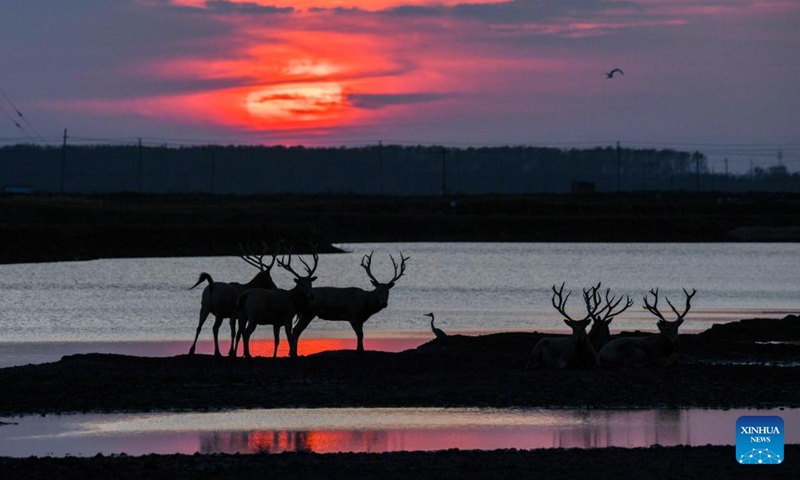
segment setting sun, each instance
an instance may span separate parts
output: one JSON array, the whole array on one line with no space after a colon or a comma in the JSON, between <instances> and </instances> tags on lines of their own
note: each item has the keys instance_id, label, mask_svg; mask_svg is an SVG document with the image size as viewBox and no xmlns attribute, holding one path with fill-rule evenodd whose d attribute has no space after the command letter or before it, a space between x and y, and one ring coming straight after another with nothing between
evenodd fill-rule
<instances>
[{"instance_id":1,"label":"setting sun","mask_svg":"<svg viewBox=\"0 0 800 480\"><path fill-rule=\"evenodd\" d=\"M280 124L288 122L306 122L330 119L342 113L345 103L342 88L337 82L318 82L316 83L282 85L266 87L252 92L247 96L246 105L248 112L253 116L265 121Z\"/></svg>"}]
</instances>

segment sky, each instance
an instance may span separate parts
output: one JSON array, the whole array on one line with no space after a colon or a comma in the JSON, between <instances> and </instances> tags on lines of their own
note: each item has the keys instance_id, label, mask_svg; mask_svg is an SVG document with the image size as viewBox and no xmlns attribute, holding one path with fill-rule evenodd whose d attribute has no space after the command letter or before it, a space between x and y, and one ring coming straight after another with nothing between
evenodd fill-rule
<instances>
[{"instance_id":1,"label":"sky","mask_svg":"<svg viewBox=\"0 0 800 480\"><path fill-rule=\"evenodd\" d=\"M619 140L624 146L697 149L742 166L755 156L758 162L778 163L778 155L793 170L800 168L800 4L795 0L365 0L69 0L30 0L5 3L0 21L0 144L35 141L59 144L65 128L72 142L124 142L139 138L151 144L272 144L345 146L375 144L430 144L458 146L530 145L569 146L609 145ZM625 72L610 79L604 74L615 67Z\"/></svg>"}]
</instances>

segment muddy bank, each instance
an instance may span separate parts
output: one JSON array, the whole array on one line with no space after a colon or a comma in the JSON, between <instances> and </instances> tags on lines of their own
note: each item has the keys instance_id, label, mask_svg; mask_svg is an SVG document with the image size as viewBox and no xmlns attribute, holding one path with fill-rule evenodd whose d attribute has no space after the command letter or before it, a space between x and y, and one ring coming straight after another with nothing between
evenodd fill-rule
<instances>
[{"instance_id":1,"label":"muddy bank","mask_svg":"<svg viewBox=\"0 0 800 480\"><path fill-rule=\"evenodd\" d=\"M285 196L242 197L199 195L109 195L81 196L0 194L0 263L82 260L100 258L235 255L239 243L287 241L299 254L311 239L324 252L336 251L332 244L362 242L466 241L585 242L667 242L800 241L800 194L729 194L677 191L656 193L531 195L450 197Z\"/></svg>"},{"instance_id":2,"label":"muddy bank","mask_svg":"<svg viewBox=\"0 0 800 480\"><path fill-rule=\"evenodd\" d=\"M760 466L746 466L735 463L735 447L657 447L633 449L610 448L587 450L546 450L518 451L514 450L482 451L404 452L379 454L320 454L300 453L244 455L152 455L137 457L49 458L8 459L0 457L0 470L9 478L72 478L85 480L113 478L122 479L159 478L223 479L272 478L317 478L446 479L465 480L483 478L503 479L568 478L575 480L595 480L599 478L672 479L798 478L800 474L800 445L787 445L785 449L786 462L780 465Z\"/></svg>"},{"instance_id":3,"label":"muddy bank","mask_svg":"<svg viewBox=\"0 0 800 480\"><path fill-rule=\"evenodd\" d=\"M149 358L104 354L71 355L55 363L0 369L0 385L10 386L0 398L0 415L94 411L211 410L231 408L353 407L492 407L673 408L800 407L800 342L799 317L793 315L781 320L754 319L716 327L697 335L681 336L682 364L661 369L591 370L556 371L524 369L529 353L541 335L536 333L501 333L476 337L456 335L424 344L416 349L398 353L333 351L297 358L218 359L208 355ZM764 366L778 363L796 366ZM767 339L780 343L759 343ZM751 366L740 362L760 362Z\"/></svg>"}]
</instances>

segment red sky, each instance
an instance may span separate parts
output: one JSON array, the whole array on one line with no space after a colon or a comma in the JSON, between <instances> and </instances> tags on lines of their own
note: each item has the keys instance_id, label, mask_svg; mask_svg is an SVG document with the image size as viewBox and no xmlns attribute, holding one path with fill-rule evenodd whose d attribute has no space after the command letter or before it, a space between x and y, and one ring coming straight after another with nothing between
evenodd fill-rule
<instances>
[{"instance_id":1,"label":"red sky","mask_svg":"<svg viewBox=\"0 0 800 480\"><path fill-rule=\"evenodd\" d=\"M3 114L0 118L0 143L39 138L55 142L65 127L77 138L109 140L142 137L148 140L237 143L353 145L380 142L468 145L637 142L649 146L715 145L718 151L763 145L769 152L782 147L791 155L800 144L800 62L796 61L800 45L800 3L792 1L721 0L643 0L621 1L579 0L384 0L299 1L283 0L143 0L51 2L32 0L8 7L0 22L6 45L0 52ZM16 107L31 121L20 129L13 123ZM626 74L608 80L603 72L620 67Z\"/></svg>"}]
</instances>

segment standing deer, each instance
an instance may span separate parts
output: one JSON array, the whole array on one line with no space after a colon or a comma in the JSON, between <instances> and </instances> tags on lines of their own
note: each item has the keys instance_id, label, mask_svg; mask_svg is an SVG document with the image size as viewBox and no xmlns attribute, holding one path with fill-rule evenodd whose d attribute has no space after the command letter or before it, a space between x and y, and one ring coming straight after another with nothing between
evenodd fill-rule
<instances>
[{"instance_id":1,"label":"standing deer","mask_svg":"<svg viewBox=\"0 0 800 480\"><path fill-rule=\"evenodd\" d=\"M286 335L291 347L292 333L292 321L299 311L307 305L314 297L312 282L318 278L313 276L318 264L318 255L314 252L313 257L314 262L312 268L301 258L300 259L306 270L306 275L299 274L291 266L291 253L287 262L277 260L280 266L295 276L295 285L291 290L275 289L271 290L263 289L250 289L241 294L238 299L237 314L239 327L233 352L235 356L240 338L244 340L244 356L250 359L249 342L252 334L258 325L273 325L274 347L273 357L276 357L280 339L280 326L284 327Z\"/></svg>"},{"instance_id":2,"label":"standing deer","mask_svg":"<svg viewBox=\"0 0 800 480\"><path fill-rule=\"evenodd\" d=\"M644 308L659 319L657 323L659 333L651 336L630 338L618 338L611 341L600 350L598 360L601 366L608 367L616 367L635 366L639 367L652 366L668 366L677 363L678 329L691 307L691 299L697 293L695 288L690 294L685 288L686 304L683 313L679 313L667 297L667 302L677 317L676 321L668 322L658 309L658 289L652 290L648 293L654 297L653 305L649 303L647 294L644 298Z\"/></svg>"},{"instance_id":3,"label":"standing deer","mask_svg":"<svg viewBox=\"0 0 800 480\"><path fill-rule=\"evenodd\" d=\"M276 255L272 253L272 259L269 265L264 265L263 258L267 253L266 245L261 255L245 253L240 245L240 258L250 265L259 269L259 273L254 276L248 283L244 284L233 282L226 283L222 282L215 282L207 272L201 272L197 283L189 289L192 290L206 280L208 284L202 292L201 307L198 325L193 343L189 351L189 355L194 355L198 338L202 328L209 314L214 314L215 322L212 329L214 338L215 356L221 356L218 344L218 332L224 318L230 318L231 342L228 356L234 356L235 316L236 302L239 295L245 291L252 288L273 289L277 288L271 276L271 270L276 260Z\"/></svg>"},{"instance_id":4,"label":"standing deer","mask_svg":"<svg viewBox=\"0 0 800 480\"><path fill-rule=\"evenodd\" d=\"M596 290L599 286L583 290L584 303L587 309L587 315L581 320L574 320L565 310L566 304L571 292L563 297L564 282L558 290L553 284L552 306L564 317L564 321L572 330L571 338L543 338L535 345L525 369L528 369L531 365L535 368L555 368L559 369L576 368L596 365L596 354L586 332L586 327L592 322L592 318L597 315L600 303L596 294Z\"/></svg>"},{"instance_id":5,"label":"standing deer","mask_svg":"<svg viewBox=\"0 0 800 480\"><path fill-rule=\"evenodd\" d=\"M403 276L406 266L406 262L411 257L404 257L400 254L401 261L399 267L393 256L389 255L394 268L393 278L388 282L380 283L371 272L371 262L374 251L367 255L363 255L361 264L375 289L369 292L357 287L344 288L334 287L320 287L314 288L314 299L299 313L290 342L290 351L292 356L297 356L297 344L300 336L304 330L315 317L325 320L334 321L345 321L349 322L357 337L357 352L363 352L363 325L370 317L388 306L389 290L394 286L396 281Z\"/></svg>"},{"instance_id":6,"label":"standing deer","mask_svg":"<svg viewBox=\"0 0 800 480\"><path fill-rule=\"evenodd\" d=\"M589 339L593 346L595 352L599 352L603 346L609 342L611 338L609 326L612 320L617 316L632 306L634 302L627 294L625 297L627 303L618 310L614 310L621 305L623 298L621 295L618 299L615 295L610 295L610 289L606 289L605 296L605 306L592 317L592 326L588 334ZM595 304L599 304L601 300L599 290L602 283L598 283L597 286L590 289L591 294L591 299Z\"/></svg>"}]
</instances>

